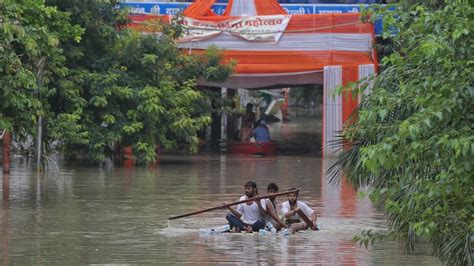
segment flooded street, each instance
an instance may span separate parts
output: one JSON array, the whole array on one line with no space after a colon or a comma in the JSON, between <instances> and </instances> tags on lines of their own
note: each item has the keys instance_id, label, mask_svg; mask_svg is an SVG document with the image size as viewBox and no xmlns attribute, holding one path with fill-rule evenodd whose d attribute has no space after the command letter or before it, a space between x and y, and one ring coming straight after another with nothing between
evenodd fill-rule
<instances>
[{"instance_id":1,"label":"flooded street","mask_svg":"<svg viewBox=\"0 0 474 266\"><path fill-rule=\"evenodd\" d=\"M429 254L428 248L421 248L414 253L406 254L402 245L397 242L382 242L367 250L351 242L352 237L364 229L385 230L386 225L382 215L375 210L367 199L359 199L357 192L351 187L344 184L339 187L333 187L326 182L323 169L328 162L322 160L314 147L320 145L320 129L321 121L313 117L294 117L288 124L271 124L272 138L297 145L312 139L308 154L287 154L271 157L240 156L214 153L204 153L190 156L174 155L163 155L160 165L153 169L144 167L100 169L96 166L89 166L59 162L58 169L54 167L44 175L37 176L29 162L21 158L14 158L11 175L3 177L0 211L0 260L3 265L32 264L93 264L114 263L118 264L167 263L260 263L264 264L287 263L338 265L420 265L436 265L440 262ZM266 185L270 182L276 182L282 191L294 186L300 189L300 198L317 212L323 230L303 232L287 236L234 234L200 235L199 229L222 225L226 223L224 210L204 213L168 222L167 217L199 210L238 200L244 191L243 184L250 179L256 181L261 195L266 194ZM286 199L281 197L276 200L280 203Z\"/></svg>"}]
</instances>

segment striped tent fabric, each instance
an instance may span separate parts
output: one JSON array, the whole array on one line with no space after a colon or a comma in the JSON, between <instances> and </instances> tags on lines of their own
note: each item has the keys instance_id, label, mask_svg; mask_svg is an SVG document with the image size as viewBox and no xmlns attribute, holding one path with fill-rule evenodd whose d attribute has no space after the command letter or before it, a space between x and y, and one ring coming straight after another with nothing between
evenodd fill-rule
<instances>
[{"instance_id":1,"label":"striped tent fabric","mask_svg":"<svg viewBox=\"0 0 474 266\"><path fill-rule=\"evenodd\" d=\"M292 15L287 27L278 42L257 42L247 41L228 32L224 32L212 38L196 41L180 41L178 46L190 54L201 54L209 46L214 45L224 50L224 57L227 62L231 60L237 61L235 73L240 76L260 74L272 74L276 76L283 74L305 74L309 72L322 72L325 66L336 65L349 65L370 64L376 61L375 54L373 50L374 29L372 24L361 22L359 14L353 13L350 14ZM287 15L276 0L230 0L223 16L215 15L210 9L216 0L198 0L192 4L184 11L183 16L202 21L218 23L244 16ZM139 16L131 16L132 20L130 27L137 27L147 19L156 19L155 15L143 15ZM161 20L169 20L169 16L161 16Z\"/></svg>"},{"instance_id":2,"label":"striped tent fabric","mask_svg":"<svg viewBox=\"0 0 474 266\"><path fill-rule=\"evenodd\" d=\"M335 94L334 92L339 86L343 85L360 80L367 80L369 91L371 86L369 78L376 74L374 64L363 64L355 66L328 66L324 68L324 81L323 106L323 150L324 156L333 156L337 151L336 147L331 143L337 139L337 138L346 123L351 123L353 118L353 112L360 101L360 97L353 97L352 93L346 92L340 95Z\"/></svg>"},{"instance_id":3,"label":"striped tent fabric","mask_svg":"<svg viewBox=\"0 0 474 266\"><path fill-rule=\"evenodd\" d=\"M224 55L227 62L232 59L237 61L236 73L241 75L250 74L271 74L304 73L310 71L322 71L325 66L334 65L348 65L369 64L375 61L373 49L374 29L371 23L362 23L358 14L326 14L324 15L293 15L286 29L278 42L253 42L243 40L237 36L225 32L215 37L197 42L193 41L180 42L178 46L193 54L198 54L211 45L224 49ZM206 21L221 22L233 17L219 16L204 16L192 18ZM236 6L231 4L231 10Z\"/></svg>"}]
</instances>

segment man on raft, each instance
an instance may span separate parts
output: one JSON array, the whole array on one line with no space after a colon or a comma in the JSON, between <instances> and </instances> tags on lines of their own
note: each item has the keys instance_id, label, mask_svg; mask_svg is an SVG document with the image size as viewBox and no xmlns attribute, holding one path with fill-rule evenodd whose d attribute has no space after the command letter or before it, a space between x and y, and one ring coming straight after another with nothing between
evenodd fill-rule
<instances>
[{"instance_id":1,"label":"man on raft","mask_svg":"<svg viewBox=\"0 0 474 266\"><path fill-rule=\"evenodd\" d=\"M288 226L282 221L278 215L277 209L276 196L272 196L265 200L266 202L266 210L260 210L262 211L266 214L265 216L266 228L273 233L275 233L283 228L287 228ZM267 194L270 195L274 195L274 194L278 193L279 188L278 187L275 183L269 183L267 187Z\"/></svg>"},{"instance_id":2,"label":"man on raft","mask_svg":"<svg viewBox=\"0 0 474 266\"><path fill-rule=\"evenodd\" d=\"M252 201L245 203L238 204L236 209L231 206L227 206L227 207L231 213L226 216L226 218L230 225L230 229L239 232L243 230L249 233L254 231L258 232L260 229L264 229L265 225L265 219L264 214L261 210L266 211L266 201L264 199ZM238 200L240 201L257 197L258 192L256 183L252 181L248 181L244 186L245 190L245 195Z\"/></svg>"},{"instance_id":3,"label":"man on raft","mask_svg":"<svg viewBox=\"0 0 474 266\"><path fill-rule=\"evenodd\" d=\"M288 201L282 202L282 214L286 221L286 223L289 227L289 232L294 233L300 230L305 230L309 228L313 230L318 230L316 223L317 219L316 212L310 208L307 204L303 202L298 200L298 196L299 192L297 191L294 193L288 193ZM297 189L294 188L290 188L289 191Z\"/></svg>"}]
</instances>

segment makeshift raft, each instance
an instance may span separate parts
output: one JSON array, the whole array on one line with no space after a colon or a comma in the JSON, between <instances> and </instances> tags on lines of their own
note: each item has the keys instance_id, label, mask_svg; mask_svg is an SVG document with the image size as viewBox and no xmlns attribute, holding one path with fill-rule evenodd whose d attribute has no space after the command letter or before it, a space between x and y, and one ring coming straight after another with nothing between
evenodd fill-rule
<instances>
[{"instance_id":1,"label":"makeshift raft","mask_svg":"<svg viewBox=\"0 0 474 266\"><path fill-rule=\"evenodd\" d=\"M248 233L244 231L240 232L234 232L230 230L230 226L228 225L224 225L222 226L211 228L207 228L199 229L199 234L202 235L206 235L227 234L232 234L253 235L287 235L289 234L288 230L282 230L279 232L272 232L268 230L262 229L261 229L257 232Z\"/></svg>"},{"instance_id":2,"label":"makeshift raft","mask_svg":"<svg viewBox=\"0 0 474 266\"><path fill-rule=\"evenodd\" d=\"M285 236L290 234L288 230L286 229L282 229L281 231L277 232L273 232L265 229L261 229L257 232L248 233L244 231L242 232L232 232L229 225L223 225L216 227L199 229L199 235L205 236L209 235L226 234L232 234L253 235L266 235ZM316 227L317 225L318 230L321 230L321 223L317 223ZM305 232L303 231L298 231L301 232Z\"/></svg>"}]
</instances>

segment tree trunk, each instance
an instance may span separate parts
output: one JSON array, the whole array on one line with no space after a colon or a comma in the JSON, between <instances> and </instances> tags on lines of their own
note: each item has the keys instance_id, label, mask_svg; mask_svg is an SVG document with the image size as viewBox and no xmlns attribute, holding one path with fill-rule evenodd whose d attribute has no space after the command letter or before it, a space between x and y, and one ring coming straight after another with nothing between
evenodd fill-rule
<instances>
[{"instance_id":1,"label":"tree trunk","mask_svg":"<svg viewBox=\"0 0 474 266\"><path fill-rule=\"evenodd\" d=\"M3 173L10 173L10 169L11 159L10 155L11 149L11 136L10 132L6 131L3 136L3 165L2 163L3 169Z\"/></svg>"}]
</instances>

